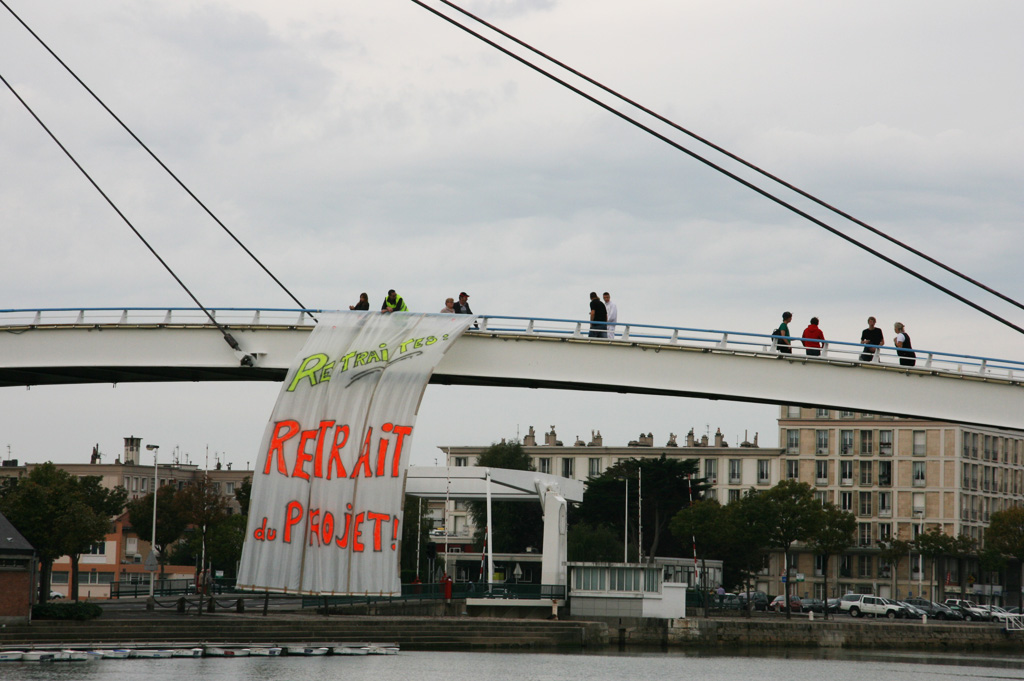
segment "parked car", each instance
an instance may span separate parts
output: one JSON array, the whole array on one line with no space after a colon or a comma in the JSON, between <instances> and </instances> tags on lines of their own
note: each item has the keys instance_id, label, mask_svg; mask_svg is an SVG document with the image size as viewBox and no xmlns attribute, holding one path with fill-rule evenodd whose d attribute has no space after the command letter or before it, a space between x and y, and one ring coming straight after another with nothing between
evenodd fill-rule
<instances>
[{"instance_id":1,"label":"parked car","mask_svg":"<svg viewBox=\"0 0 1024 681\"><path fill-rule=\"evenodd\" d=\"M716 595L712 596L712 602L714 606L726 610L742 610L742 603L740 599L736 594L728 593L720 596Z\"/></svg>"},{"instance_id":2,"label":"parked car","mask_svg":"<svg viewBox=\"0 0 1024 681\"><path fill-rule=\"evenodd\" d=\"M945 600L944 604L951 608L960 611L965 621L987 621L991 619L991 615L971 600L951 598Z\"/></svg>"},{"instance_id":3,"label":"parked car","mask_svg":"<svg viewBox=\"0 0 1024 681\"><path fill-rule=\"evenodd\" d=\"M988 613L991 620L997 621L1004 624L1013 614L998 606L992 605L979 606Z\"/></svg>"},{"instance_id":4,"label":"parked car","mask_svg":"<svg viewBox=\"0 0 1024 681\"><path fill-rule=\"evenodd\" d=\"M769 608L777 612L785 612L786 609L785 598L784 594L775 597L769 605ZM794 595L790 595L790 610L793 612L802 612L802 604L800 599Z\"/></svg>"},{"instance_id":5,"label":"parked car","mask_svg":"<svg viewBox=\"0 0 1024 681\"><path fill-rule=\"evenodd\" d=\"M840 612L840 606L841 598L830 598L827 602L828 611L831 613L835 613Z\"/></svg>"},{"instance_id":6,"label":"parked car","mask_svg":"<svg viewBox=\"0 0 1024 681\"><path fill-rule=\"evenodd\" d=\"M64 594L60 592L52 590L50 592L49 598L52 599L61 599L65 598Z\"/></svg>"},{"instance_id":7,"label":"parked car","mask_svg":"<svg viewBox=\"0 0 1024 681\"><path fill-rule=\"evenodd\" d=\"M840 607L842 611L847 612L853 617L858 617L862 615L883 616L892 619L906 616L907 610L893 601L876 596L861 594L846 594L841 598Z\"/></svg>"},{"instance_id":8,"label":"parked car","mask_svg":"<svg viewBox=\"0 0 1024 681\"><path fill-rule=\"evenodd\" d=\"M905 617L909 618L922 620L927 614L927 612L916 606L905 601L893 601L889 599L883 599L888 602L897 604L902 607L905 613Z\"/></svg>"},{"instance_id":9,"label":"parked car","mask_svg":"<svg viewBox=\"0 0 1024 681\"><path fill-rule=\"evenodd\" d=\"M749 596L750 607L754 610L767 611L770 600L765 592L761 591L750 591ZM748 592L739 592L737 595L740 601L741 607L747 606L748 598Z\"/></svg>"},{"instance_id":10,"label":"parked car","mask_svg":"<svg viewBox=\"0 0 1024 681\"><path fill-rule=\"evenodd\" d=\"M825 613L826 603L820 599L816 598L803 598L801 601L801 609L805 612Z\"/></svg>"},{"instance_id":11,"label":"parked car","mask_svg":"<svg viewBox=\"0 0 1024 681\"><path fill-rule=\"evenodd\" d=\"M904 602L924 611L929 617L939 620L964 620L963 616L961 612L943 604L938 603L922 598L908 598Z\"/></svg>"},{"instance_id":12,"label":"parked car","mask_svg":"<svg viewBox=\"0 0 1024 681\"><path fill-rule=\"evenodd\" d=\"M1017 615L1021 614L1021 608L1017 606L1013 606L1013 607L1006 608L1007 613L1011 614L1012 615Z\"/></svg>"}]
</instances>

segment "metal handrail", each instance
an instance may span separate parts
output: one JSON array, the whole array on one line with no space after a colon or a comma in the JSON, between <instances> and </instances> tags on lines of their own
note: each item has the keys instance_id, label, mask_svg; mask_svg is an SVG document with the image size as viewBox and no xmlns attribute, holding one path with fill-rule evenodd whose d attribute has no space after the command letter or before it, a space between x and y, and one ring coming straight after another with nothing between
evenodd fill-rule
<instances>
[{"instance_id":1,"label":"metal handrail","mask_svg":"<svg viewBox=\"0 0 1024 681\"><path fill-rule=\"evenodd\" d=\"M915 347L916 366L903 366L895 346L872 346L875 350L868 360L861 360L865 347L860 343L781 336L730 330L641 324L616 323L614 337L590 338L586 332L588 321L556 318L490 315L477 316L479 328L470 329L467 333L483 335L516 335L532 338L557 338L581 341L642 346L655 345L717 353L769 356L803 362L824 362L866 367L880 367L908 371L1018 382L1024 374L1024 362L978 355L959 354ZM0 309L0 327L111 326L211 326L200 309L180 307L96 307L77 308ZM268 326L311 327L316 325L312 315L332 311L317 309L280 308L215 307L210 309L223 326ZM807 355L806 349L794 344L804 340L822 343L819 356ZM788 352L780 352L778 342L782 337L789 341Z\"/></svg>"}]
</instances>

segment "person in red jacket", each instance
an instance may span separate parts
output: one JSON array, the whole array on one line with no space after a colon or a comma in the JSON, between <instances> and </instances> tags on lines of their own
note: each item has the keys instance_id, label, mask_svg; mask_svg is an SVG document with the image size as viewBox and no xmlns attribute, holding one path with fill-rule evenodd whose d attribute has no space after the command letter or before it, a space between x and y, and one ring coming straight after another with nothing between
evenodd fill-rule
<instances>
[{"instance_id":1,"label":"person in red jacket","mask_svg":"<svg viewBox=\"0 0 1024 681\"><path fill-rule=\"evenodd\" d=\"M807 356L820 356L822 343L818 341L824 341L824 335L818 326L819 320L817 317L812 317L809 324L803 332L802 336L804 340L802 342L805 348L805 352Z\"/></svg>"}]
</instances>

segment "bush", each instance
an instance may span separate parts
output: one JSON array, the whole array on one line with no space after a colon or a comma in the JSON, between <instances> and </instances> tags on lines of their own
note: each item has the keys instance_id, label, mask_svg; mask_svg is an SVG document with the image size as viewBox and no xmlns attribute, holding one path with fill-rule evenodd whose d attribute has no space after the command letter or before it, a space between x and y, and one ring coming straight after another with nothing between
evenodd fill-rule
<instances>
[{"instance_id":1,"label":"bush","mask_svg":"<svg viewBox=\"0 0 1024 681\"><path fill-rule=\"evenodd\" d=\"M102 608L94 603L82 602L69 602L61 603L49 602L33 606L32 615L33 619L48 620L72 620L85 621L99 617L102 613Z\"/></svg>"}]
</instances>

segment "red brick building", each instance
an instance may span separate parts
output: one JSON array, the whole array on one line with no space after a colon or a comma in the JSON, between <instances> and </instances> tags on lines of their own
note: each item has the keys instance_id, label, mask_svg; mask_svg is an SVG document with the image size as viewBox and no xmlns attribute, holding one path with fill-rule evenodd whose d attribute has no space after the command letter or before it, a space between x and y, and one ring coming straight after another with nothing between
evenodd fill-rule
<instances>
[{"instance_id":1,"label":"red brick building","mask_svg":"<svg viewBox=\"0 0 1024 681\"><path fill-rule=\"evenodd\" d=\"M6 517L0 514L0 624L13 624L28 623L31 618L31 609L34 602L37 571L37 563L35 550Z\"/></svg>"}]
</instances>

